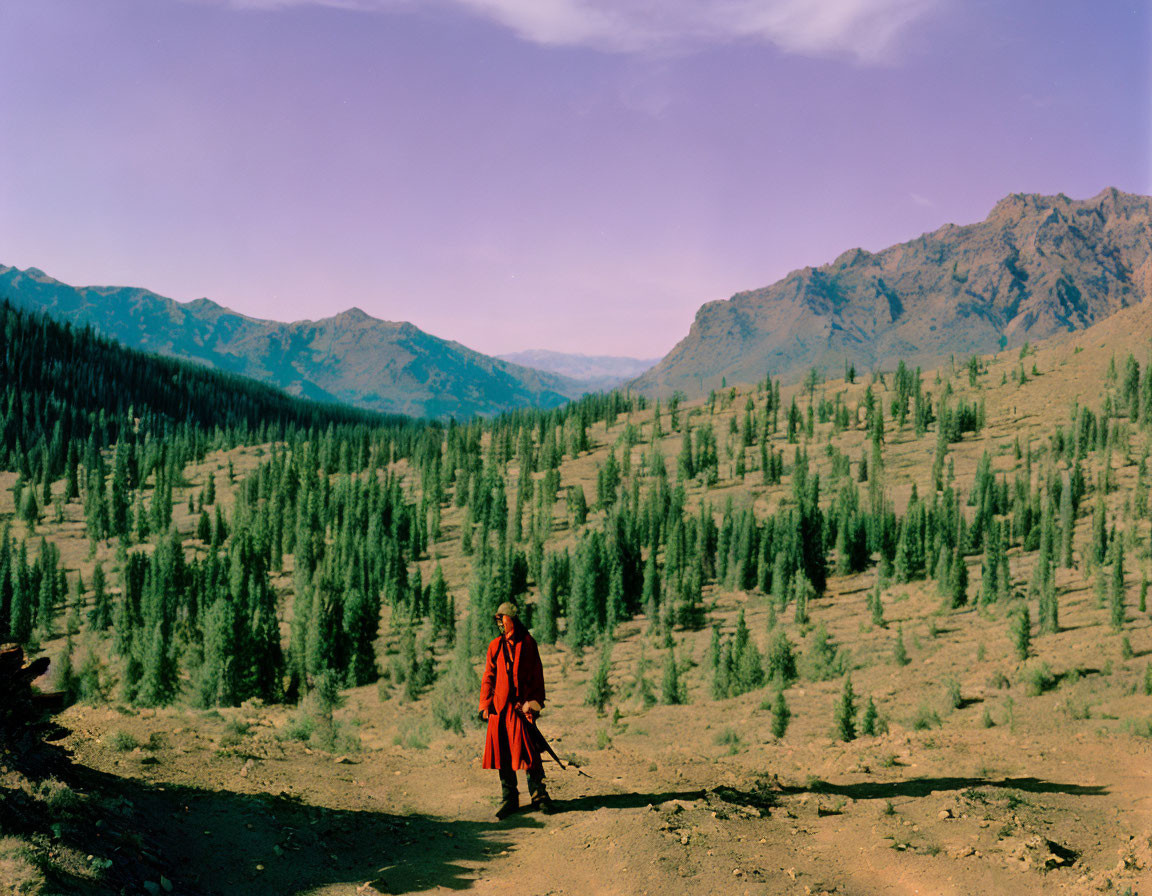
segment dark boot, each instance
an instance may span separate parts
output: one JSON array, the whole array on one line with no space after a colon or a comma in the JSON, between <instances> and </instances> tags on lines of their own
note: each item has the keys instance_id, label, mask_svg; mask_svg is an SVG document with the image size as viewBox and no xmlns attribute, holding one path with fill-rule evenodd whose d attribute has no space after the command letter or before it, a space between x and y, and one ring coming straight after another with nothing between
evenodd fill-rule
<instances>
[{"instance_id":1,"label":"dark boot","mask_svg":"<svg viewBox=\"0 0 1152 896\"><path fill-rule=\"evenodd\" d=\"M516 813L519 809L519 797L516 780L515 771L500 769L500 776L502 795L502 801L496 813L497 819L502 820Z\"/></svg>"},{"instance_id":2,"label":"dark boot","mask_svg":"<svg viewBox=\"0 0 1152 896\"><path fill-rule=\"evenodd\" d=\"M551 814L557 810L545 787L543 771L536 772L530 769L527 777L532 808L540 810L543 814Z\"/></svg>"}]
</instances>

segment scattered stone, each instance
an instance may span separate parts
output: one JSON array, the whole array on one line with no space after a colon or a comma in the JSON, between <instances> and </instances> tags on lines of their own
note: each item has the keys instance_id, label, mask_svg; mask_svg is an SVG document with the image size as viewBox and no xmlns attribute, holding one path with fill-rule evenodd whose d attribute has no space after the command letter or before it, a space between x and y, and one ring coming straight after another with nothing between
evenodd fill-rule
<instances>
[{"instance_id":1,"label":"scattered stone","mask_svg":"<svg viewBox=\"0 0 1152 896\"><path fill-rule=\"evenodd\" d=\"M939 811L937 816L939 820L944 820L954 818L953 809L946 807Z\"/></svg>"},{"instance_id":2,"label":"scattered stone","mask_svg":"<svg viewBox=\"0 0 1152 896\"><path fill-rule=\"evenodd\" d=\"M686 831L682 831L680 837L680 842L684 845L688 845L690 841L690 834Z\"/></svg>"}]
</instances>

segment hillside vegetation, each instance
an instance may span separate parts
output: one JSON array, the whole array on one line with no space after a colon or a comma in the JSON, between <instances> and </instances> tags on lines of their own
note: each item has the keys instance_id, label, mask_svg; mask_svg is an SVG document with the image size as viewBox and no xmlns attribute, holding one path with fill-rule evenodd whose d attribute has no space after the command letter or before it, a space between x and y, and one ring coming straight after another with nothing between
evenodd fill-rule
<instances>
[{"instance_id":1,"label":"hillside vegetation","mask_svg":"<svg viewBox=\"0 0 1152 896\"><path fill-rule=\"evenodd\" d=\"M260 431L244 415L141 437L142 422L162 414L142 399L109 408L106 440L46 435L6 403L0 498L0 635L55 657L56 685L79 703L65 714L73 751L90 768L132 780L134 823L156 825L144 871L201 892L347 892L354 882L385 892L467 885L478 876L587 893L629 866L680 892L721 892L738 879L779 892L875 892L881 878L958 891L1133 885L1147 869L1148 834L1114 785L1148 754L1152 637L1147 611L1152 383L1148 308L1141 304L1065 341L958 359L932 372L901 363L884 372L784 386L772 376L692 401L609 393L559 408L440 428L339 420ZM544 723L560 750L594 774L554 785L561 808L553 849L598 849L565 871L537 857L500 858L490 844L528 845L535 826L494 826L482 798L495 784L474 771L476 671L495 606L519 601L543 650L551 698ZM24 835L47 880L115 890L136 878L72 827L29 833L1 814L6 833ZM207 821L234 831L232 848L206 850L190 832ZM61 783L94 797L82 811L107 813L108 781ZM44 805L45 785L11 772L6 787ZM305 835L314 821L331 832L334 861ZM191 814L185 823L168 818L164 785ZM60 378L88 354L64 347ZM412 841L426 849L424 864L403 854ZM1134 786L1140 800L1152 798L1145 776Z\"/></svg>"}]
</instances>

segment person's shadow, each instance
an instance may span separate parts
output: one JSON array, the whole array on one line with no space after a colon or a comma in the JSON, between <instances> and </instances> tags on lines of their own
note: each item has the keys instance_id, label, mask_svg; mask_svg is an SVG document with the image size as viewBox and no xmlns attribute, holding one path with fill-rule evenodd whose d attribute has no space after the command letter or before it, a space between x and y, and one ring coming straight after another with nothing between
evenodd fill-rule
<instances>
[{"instance_id":1,"label":"person's shadow","mask_svg":"<svg viewBox=\"0 0 1152 896\"><path fill-rule=\"evenodd\" d=\"M61 871L53 882L57 891L79 893L151 892L164 876L174 893L199 896L245 894L249 896L286 896L333 884L347 884L361 893L399 894L439 887L458 890L471 888L485 863L510 846L515 829L542 826L542 819L522 812L503 822L443 819L428 815L337 809L308 805L288 795L249 794L168 784L160 785L75 766L69 775L71 787L86 795L85 806L56 827L61 844L85 855L94 873ZM28 819L28 827L42 827L47 819Z\"/></svg>"}]
</instances>

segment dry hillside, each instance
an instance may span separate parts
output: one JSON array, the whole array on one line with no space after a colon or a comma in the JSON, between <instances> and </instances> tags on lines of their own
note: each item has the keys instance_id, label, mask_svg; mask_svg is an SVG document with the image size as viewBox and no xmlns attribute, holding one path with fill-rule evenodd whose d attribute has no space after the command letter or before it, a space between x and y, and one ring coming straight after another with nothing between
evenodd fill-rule
<instances>
[{"instance_id":1,"label":"dry hillside","mask_svg":"<svg viewBox=\"0 0 1152 896\"><path fill-rule=\"evenodd\" d=\"M969 601L951 610L934 581L880 581L880 612L869 601L879 572L833 574L802 620L761 592L706 587L707 625L696 631L656 624L642 614L617 626L610 649L543 646L549 701L540 727L574 768L547 770L559 813L494 820L495 774L479 769L480 734L472 719L474 677L456 675L448 646L435 643L440 678L414 700L397 678L400 623L385 609L378 648L381 682L345 691L333 706L309 697L300 706L248 704L211 710L77 704L61 716L75 765L41 774L9 764L2 773L0 872L14 892L332 894L441 892L590 894L703 893L1152 893L1152 627L1145 596L1150 567L1146 466L1152 432L1120 417L1109 448L1084 455L1090 493L1074 522L1072 567L1054 569L1060 629L1042 634L1030 586L1037 550L1009 549L1010 598L981 602L981 558L966 557ZM1079 334L924 372L924 388L985 406L984 428L946 447L946 468L964 509L983 453L1007 483L1029 468L1036 484L1058 460L1051 437L1070 430L1076 406L1099 412L1118 395L1128 352L1144 371L1152 360L1152 305L1138 304ZM684 421L712 424L720 446L719 482L687 484L689 509L706 501L718 519L728 499L761 517L790 499L790 477L767 485L752 459L742 476L727 448L749 401L763 403L764 387L751 384L681 406ZM857 471L869 442L857 409L869 387L886 408L893 386L891 372L883 380L831 381L783 390L784 407L839 396L854 418L842 433L822 422L793 446L780 430L771 437L789 467L802 446L822 480L825 506ZM791 721L778 737L777 687L766 684L735 697L714 698L713 630L731 640L741 615L761 657L781 631L795 648L800 674L782 690ZM931 494L937 438L887 424L881 480L899 515L912 493ZM592 450L563 462L560 479L595 500L597 474L629 425L639 430L632 469L652 450L653 407L591 429ZM225 511L236 487L270 449L267 445L216 453L189 469L173 496L176 529L193 532L189 500L212 476ZM35 531L59 547L63 568L90 581L96 561L117 568L117 545L107 541L90 553L79 502ZM475 558L461 550L462 510L448 502L439 537L420 566L425 583L439 561L463 617ZM1097 491L1126 554L1122 624L1116 629L1102 593L1108 569L1088 557ZM549 550L577 543L565 502L559 500ZM666 407L659 446L674 482L681 434L670 430ZM857 700L852 740L834 719L849 678ZM80 631L73 662L90 653L116 675L102 640ZM1022 660L1012 628L1022 604L1032 609L1031 648ZM601 662L608 662L610 693L600 710L589 704L590 684ZM671 653L686 700L669 706L660 687ZM291 563L277 578L285 639L291 623ZM14 519L10 474L0 474L0 520ZM871 733L864 733L867 701L877 710ZM48 655L61 657L64 639L44 643ZM514 462L507 471L509 498L519 478Z\"/></svg>"}]
</instances>

